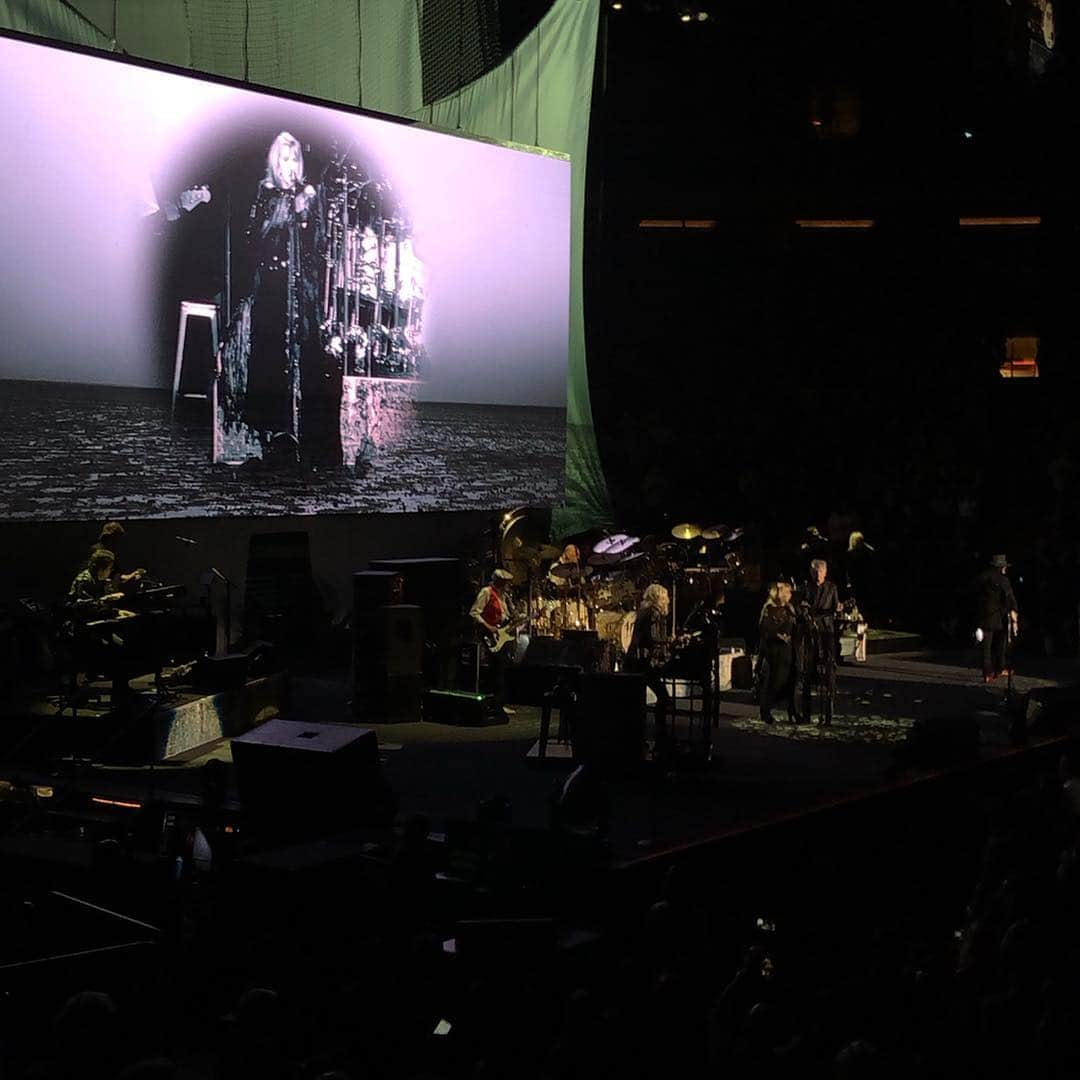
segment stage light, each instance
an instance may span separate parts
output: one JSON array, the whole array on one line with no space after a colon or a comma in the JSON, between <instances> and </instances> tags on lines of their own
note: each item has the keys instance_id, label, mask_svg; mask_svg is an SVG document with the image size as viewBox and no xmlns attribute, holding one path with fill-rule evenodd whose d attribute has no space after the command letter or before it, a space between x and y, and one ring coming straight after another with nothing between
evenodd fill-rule
<instances>
[{"instance_id":1,"label":"stage light","mask_svg":"<svg viewBox=\"0 0 1080 1080\"><path fill-rule=\"evenodd\" d=\"M35 796L40 799L48 799L54 797L54 789L50 786L34 786L32 790Z\"/></svg>"},{"instance_id":2,"label":"stage light","mask_svg":"<svg viewBox=\"0 0 1080 1080\"><path fill-rule=\"evenodd\" d=\"M90 802L96 805L106 806L127 809L142 809L142 803L135 801L130 801L97 796L91 796Z\"/></svg>"},{"instance_id":3,"label":"stage light","mask_svg":"<svg viewBox=\"0 0 1080 1080\"><path fill-rule=\"evenodd\" d=\"M638 224L639 229L672 229L679 230L683 229L713 231L717 226L717 221L713 219L641 219Z\"/></svg>"},{"instance_id":4,"label":"stage light","mask_svg":"<svg viewBox=\"0 0 1080 1080\"><path fill-rule=\"evenodd\" d=\"M689 23L693 17L688 13L684 13L680 15L680 20L684 23Z\"/></svg>"},{"instance_id":5,"label":"stage light","mask_svg":"<svg viewBox=\"0 0 1080 1080\"><path fill-rule=\"evenodd\" d=\"M821 229L825 230L840 229L852 229L863 230L872 228L875 223L875 219L796 219L795 224L802 229Z\"/></svg>"},{"instance_id":6,"label":"stage light","mask_svg":"<svg viewBox=\"0 0 1080 1080\"><path fill-rule=\"evenodd\" d=\"M623 9L623 5L619 0L615 0L611 5L612 10L616 11L620 11Z\"/></svg>"},{"instance_id":7,"label":"stage light","mask_svg":"<svg viewBox=\"0 0 1080 1080\"><path fill-rule=\"evenodd\" d=\"M965 129L963 132L963 138L970 141L973 137L973 132Z\"/></svg>"},{"instance_id":8,"label":"stage light","mask_svg":"<svg viewBox=\"0 0 1080 1080\"><path fill-rule=\"evenodd\" d=\"M1037 226L1041 224L1041 216L1035 215L1028 216L998 216L976 217L962 217L958 219L960 227L994 227Z\"/></svg>"},{"instance_id":9,"label":"stage light","mask_svg":"<svg viewBox=\"0 0 1080 1080\"><path fill-rule=\"evenodd\" d=\"M703 11L697 13L697 20L700 22L706 22L709 18L709 14Z\"/></svg>"}]
</instances>

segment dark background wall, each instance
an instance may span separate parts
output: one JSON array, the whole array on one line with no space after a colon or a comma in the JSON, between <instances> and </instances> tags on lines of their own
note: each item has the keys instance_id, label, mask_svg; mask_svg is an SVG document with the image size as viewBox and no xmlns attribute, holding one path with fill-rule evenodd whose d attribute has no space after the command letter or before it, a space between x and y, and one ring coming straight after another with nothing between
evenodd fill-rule
<instances>
[{"instance_id":1,"label":"dark background wall","mask_svg":"<svg viewBox=\"0 0 1080 1080\"><path fill-rule=\"evenodd\" d=\"M892 546L892 571L939 586L956 554L976 561L992 548L1030 554L1062 521L1064 499L1050 468L1063 452L1074 456L1077 328L1071 296L1074 290L1077 18L1073 11L1058 11L1056 48L1044 73L1033 71L1024 2L870 4L826 0L809 4L700 5L711 17L684 25L674 5L631 3L607 14L594 129L587 288L590 375L600 448L617 512L624 522L647 530L663 520L761 520L773 542L847 505L882 548ZM997 375L1007 334L1041 336L1039 380L1006 382ZM959 229L959 215L1034 215L1043 217L1037 228ZM792 223L802 218L874 218L871 231L801 231ZM715 220L712 230L643 229L641 219Z\"/></svg>"},{"instance_id":2,"label":"dark background wall","mask_svg":"<svg viewBox=\"0 0 1080 1080\"><path fill-rule=\"evenodd\" d=\"M993 0L867 4L846 0L734 5L700 3L709 19L682 24L675 1L627 0L619 13L604 4L592 132L586 259L590 382L600 449L620 525L651 532L678 520L760 521L772 547L838 509L854 512L902 587L889 599L923 620L950 604L939 595L990 550L1009 549L1044 593L1076 591L1080 450L1074 424L1077 395L1075 292L1078 14L1058 4L1056 49L1041 75L1031 67L1026 0ZM467 514L414 520L341 518L148 525L131 546L165 544L174 532L206 529L207 550L240 574L252 531L310 528L317 576L340 609L349 572L378 554L456 554L484 522ZM442 94L504 55L548 5L522 6L514 27L501 6L470 0L479 60L436 31L442 7L425 4L425 71L436 71L434 49L447 51ZM0 545L20 553L19 583L64 579L92 528L2 526ZM1005 382L996 374L1007 333L1040 335L1040 380ZM1034 214L1043 218L1038 228L960 230L959 214ZM799 231L798 217L871 217L873 230L837 233ZM653 218L708 219L717 224L709 230L645 230L638 222ZM186 549L147 561L180 559L181 572L196 577L202 550Z\"/></svg>"}]
</instances>

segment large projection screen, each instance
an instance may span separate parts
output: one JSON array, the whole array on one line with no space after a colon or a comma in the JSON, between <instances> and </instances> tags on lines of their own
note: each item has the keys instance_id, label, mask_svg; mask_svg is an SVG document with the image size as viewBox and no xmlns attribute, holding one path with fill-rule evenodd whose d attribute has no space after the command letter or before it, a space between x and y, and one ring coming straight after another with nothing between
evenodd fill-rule
<instances>
[{"instance_id":1,"label":"large projection screen","mask_svg":"<svg viewBox=\"0 0 1080 1080\"><path fill-rule=\"evenodd\" d=\"M0 142L10 154L9 192L0 202L0 518L45 520L491 509L522 503L553 504L563 501L570 268L570 162L560 155L466 138L364 113L0 34Z\"/></svg>"}]
</instances>

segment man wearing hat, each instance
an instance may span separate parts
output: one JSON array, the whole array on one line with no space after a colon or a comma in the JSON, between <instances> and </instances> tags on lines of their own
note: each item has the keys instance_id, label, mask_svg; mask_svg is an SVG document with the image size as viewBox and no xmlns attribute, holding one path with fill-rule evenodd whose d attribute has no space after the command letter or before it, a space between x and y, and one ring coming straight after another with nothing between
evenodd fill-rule
<instances>
[{"instance_id":1,"label":"man wearing hat","mask_svg":"<svg viewBox=\"0 0 1080 1080\"><path fill-rule=\"evenodd\" d=\"M512 657L513 651L508 640L501 648L493 649L490 644L499 630L507 628L512 621L513 615L510 592L512 574L502 568L494 569L488 584L479 590L470 610L470 617L481 632L489 650L492 682L492 691L496 696L500 705L504 705L506 668Z\"/></svg>"},{"instance_id":2,"label":"man wearing hat","mask_svg":"<svg viewBox=\"0 0 1080 1080\"><path fill-rule=\"evenodd\" d=\"M989 566L978 576L976 584L976 623L982 633L983 665L984 682L991 683L997 676L1010 674L1005 666L1006 648L1009 629L1015 634L1018 621L1017 603L1011 582L1007 576L1008 564L1005 554L992 555Z\"/></svg>"}]
</instances>

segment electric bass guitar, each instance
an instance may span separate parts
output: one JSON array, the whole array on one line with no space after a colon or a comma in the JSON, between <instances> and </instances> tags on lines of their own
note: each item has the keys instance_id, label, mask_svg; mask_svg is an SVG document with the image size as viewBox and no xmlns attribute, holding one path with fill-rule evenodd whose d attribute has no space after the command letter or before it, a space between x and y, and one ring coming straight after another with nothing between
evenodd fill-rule
<instances>
[{"instance_id":1,"label":"electric bass guitar","mask_svg":"<svg viewBox=\"0 0 1080 1080\"><path fill-rule=\"evenodd\" d=\"M494 655L498 653L510 643L516 641L517 636L526 624L527 620L522 620L515 623L507 623L502 626L484 633L484 644L489 654Z\"/></svg>"}]
</instances>

